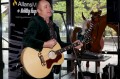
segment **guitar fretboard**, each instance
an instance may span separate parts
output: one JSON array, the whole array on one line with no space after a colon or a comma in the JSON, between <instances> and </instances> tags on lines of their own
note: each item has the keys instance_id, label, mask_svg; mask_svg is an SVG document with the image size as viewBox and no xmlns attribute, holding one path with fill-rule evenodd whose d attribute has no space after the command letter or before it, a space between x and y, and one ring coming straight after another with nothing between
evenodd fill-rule
<instances>
[{"instance_id":1,"label":"guitar fretboard","mask_svg":"<svg viewBox=\"0 0 120 79\"><path fill-rule=\"evenodd\" d=\"M61 53L66 51L70 49L79 45L81 44L77 42L78 43L74 43L65 47L61 49L56 51L55 53L57 54L61 54Z\"/></svg>"}]
</instances>

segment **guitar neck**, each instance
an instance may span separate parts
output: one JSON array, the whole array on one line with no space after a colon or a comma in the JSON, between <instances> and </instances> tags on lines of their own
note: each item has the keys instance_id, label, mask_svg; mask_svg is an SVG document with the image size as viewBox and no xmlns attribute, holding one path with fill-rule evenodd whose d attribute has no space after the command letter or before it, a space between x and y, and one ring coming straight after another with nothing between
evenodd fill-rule
<instances>
[{"instance_id":1,"label":"guitar neck","mask_svg":"<svg viewBox=\"0 0 120 79\"><path fill-rule=\"evenodd\" d=\"M63 48L56 51L55 53L57 54L61 54L61 53L66 51L70 49L79 45L81 44L77 42L78 43L74 43Z\"/></svg>"}]
</instances>

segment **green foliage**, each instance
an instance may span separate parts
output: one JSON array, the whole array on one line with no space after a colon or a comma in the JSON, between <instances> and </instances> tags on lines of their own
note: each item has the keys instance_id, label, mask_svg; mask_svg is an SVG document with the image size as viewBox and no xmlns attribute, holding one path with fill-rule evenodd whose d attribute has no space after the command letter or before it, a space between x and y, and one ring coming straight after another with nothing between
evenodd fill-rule
<instances>
[{"instance_id":1,"label":"green foliage","mask_svg":"<svg viewBox=\"0 0 120 79\"><path fill-rule=\"evenodd\" d=\"M111 28L107 26L105 30L106 30L105 33L106 36L113 36L118 34Z\"/></svg>"},{"instance_id":2,"label":"green foliage","mask_svg":"<svg viewBox=\"0 0 120 79\"><path fill-rule=\"evenodd\" d=\"M74 0L74 16L75 24L78 24L83 22L82 15L81 17L82 12L83 12L86 18L90 18L90 14L89 14L92 9L95 5L98 5L101 10L102 10L102 14L106 14L106 0ZM54 4L53 5L53 9L55 10L66 11L66 2L64 1L60 1L62 2L58 2ZM61 25L62 20L61 22L59 18L62 16L55 15L54 18L54 19L59 21Z\"/></svg>"}]
</instances>

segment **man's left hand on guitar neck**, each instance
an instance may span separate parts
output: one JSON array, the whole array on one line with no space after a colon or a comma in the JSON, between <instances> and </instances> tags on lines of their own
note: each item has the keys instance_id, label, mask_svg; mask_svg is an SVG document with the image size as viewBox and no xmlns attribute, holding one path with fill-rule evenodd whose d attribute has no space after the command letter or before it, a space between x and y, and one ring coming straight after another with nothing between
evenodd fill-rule
<instances>
[{"instance_id":1,"label":"man's left hand on guitar neck","mask_svg":"<svg viewBox=\"0 0 120 79\"><path fill-rule=\"evenodd\" d=\"M80 40L77 40L73 43L77 43L78 41L79 45L75 47L73 48L75 48L79 50L80 50L83 45L81 41L80 43Z\"/></svg>"}]
</instances>

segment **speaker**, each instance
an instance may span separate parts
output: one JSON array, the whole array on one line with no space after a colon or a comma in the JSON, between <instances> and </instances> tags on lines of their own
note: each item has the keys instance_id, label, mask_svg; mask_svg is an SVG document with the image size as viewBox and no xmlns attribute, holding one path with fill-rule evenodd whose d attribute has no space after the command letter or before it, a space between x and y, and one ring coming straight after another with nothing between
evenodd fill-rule
<instances>
[{"instance_id":1,"label":"speaker","mask_svg":"<svg viewBox=\"0 0 120 79\"><path fill-rule=\"evenodd\" d=\"M119 6L120 8L120 3L119 5L120 1L118 0L107 0L107 22L112 22L116 23L120 22L120 9Z\"/></svg>"}]
</instances>

